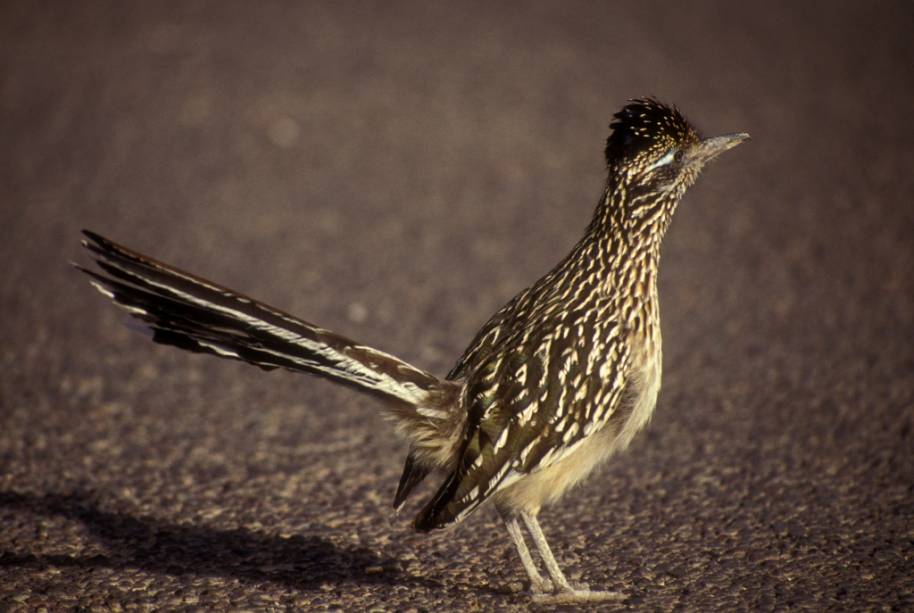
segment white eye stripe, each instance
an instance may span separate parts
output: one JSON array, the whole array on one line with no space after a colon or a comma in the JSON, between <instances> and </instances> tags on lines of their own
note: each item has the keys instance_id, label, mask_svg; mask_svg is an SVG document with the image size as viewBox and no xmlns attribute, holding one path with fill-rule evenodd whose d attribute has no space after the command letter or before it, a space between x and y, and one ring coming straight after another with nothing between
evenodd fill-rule
<instances>
[{"instance_id":1,"label":"white eye stripe","mask_svg":"<svg viewBox=\"0 0 914 613\"><path fill-rule=\"evenodd\" d=\"M649 166L648 166L646 170L649 171L668 164L672 162L674 158L676 150L672 148L670 151L658 160Z\"/></svg>"}]
</instances>

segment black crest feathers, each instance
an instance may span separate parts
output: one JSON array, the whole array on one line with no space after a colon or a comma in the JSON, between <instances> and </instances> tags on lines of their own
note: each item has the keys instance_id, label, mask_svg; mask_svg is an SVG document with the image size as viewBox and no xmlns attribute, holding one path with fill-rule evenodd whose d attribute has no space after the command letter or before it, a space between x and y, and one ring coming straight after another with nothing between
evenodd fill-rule
<instances>
[{"instance_id":1,"label":"black crest feathers","mask_svg":"<svg viewBox=\"0 0 914 613\"><path fill-rule=\"evenodd\" d=\"M607 141L605 152L607 164L611 166L624 159L631 159L646 151L668 149L673 146L679 146L698 141L698 136L695 130L675 107L665 105L653 98L634 99L616 114L610 126L612 131Z\"/></svg>"}]
</instances>

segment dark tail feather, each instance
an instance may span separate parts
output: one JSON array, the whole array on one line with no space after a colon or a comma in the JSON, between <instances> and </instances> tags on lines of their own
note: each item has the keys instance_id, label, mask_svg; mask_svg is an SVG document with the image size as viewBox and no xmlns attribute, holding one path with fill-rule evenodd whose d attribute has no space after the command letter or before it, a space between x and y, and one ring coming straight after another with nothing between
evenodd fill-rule
<instances>
[{"instance_id":1,"label":"dark tail feather","mask_svg":"<svg viewBox=\"0 0 914 613\"><path fill-rule=\"evenodd\" d=\"M132 251L90 231L83 231L87 238L82 243L92 254L104 275L76 266L90 276L95 287L151 329L154 341L188 350L249 362L266 369L281 368L321 375L363 391L416 406L426 405L430 395L440 389L441 380L390 355L362 345L223 287Z\"/></svg>"}]
</instances>

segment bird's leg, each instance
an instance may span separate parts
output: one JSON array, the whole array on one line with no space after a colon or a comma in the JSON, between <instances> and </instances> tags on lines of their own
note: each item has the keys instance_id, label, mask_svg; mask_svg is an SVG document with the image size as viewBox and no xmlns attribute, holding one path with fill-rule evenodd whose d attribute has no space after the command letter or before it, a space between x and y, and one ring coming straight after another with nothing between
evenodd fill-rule
<instances>
[{"instance_id":1,"label":"bird's leg","mask_svg":"<svg viewBox=\"0 0 914 613\"><path fill-rule=\"evenodd\" d=\"M513 540L531 584L531 591L535 594L540 594L552 591L552 584L548 579L544 579L539 572L527 546L520 526L515 516L505 513L501 513L504 522Z\"/></svg>"},{"instance_id":2,"label":"bird's leg","mask_svg":"<svg viewBox=\"0 0 914 613\"><path fill-rule=\"evenodd\" d=\"M555 604L623 599L623 595L617 592L599 591L590 591L586 585L575 588L567 580L560 568L548 544L535 515L527 513L521 513L524 522L531 535L555 587L555 592L548 594L534 594L535 602Z\"/></svg>"},{"instance_id":3,"label":"bird's leg","mask_svg":"<svg viewBox=\"0 0 914 613\"><path fill-rule=\"evenodd\" d=\"M526 513L522 513L523 519L532 537L554 585L557 589L566 591L573 589L568 582L554 557L537 520L536 516Z\"/></svg>"}]
</instances>

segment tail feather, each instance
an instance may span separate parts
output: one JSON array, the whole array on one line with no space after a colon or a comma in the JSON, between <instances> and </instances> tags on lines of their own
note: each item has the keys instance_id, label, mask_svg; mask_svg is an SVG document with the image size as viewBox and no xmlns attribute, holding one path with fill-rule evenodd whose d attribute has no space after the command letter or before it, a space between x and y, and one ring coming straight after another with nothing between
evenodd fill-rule
<instances>
[{"instance_id":1,"label":"tail feather","mask_svg":"<svg viewBox=\"0 0 914 613\"><path fill-rule=\"evenodd\" d=\"M189 350L245 361L267 369L281 368L321 375L359 390L429 411L444 384L438 378L388 354L362 345L228 289L137 253L92 232L84 231L87 239L82 243L92 254L104 275L76 266L90 276L95 287L151 329L155 341Z\"/></svg>"}]
</instances>

